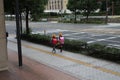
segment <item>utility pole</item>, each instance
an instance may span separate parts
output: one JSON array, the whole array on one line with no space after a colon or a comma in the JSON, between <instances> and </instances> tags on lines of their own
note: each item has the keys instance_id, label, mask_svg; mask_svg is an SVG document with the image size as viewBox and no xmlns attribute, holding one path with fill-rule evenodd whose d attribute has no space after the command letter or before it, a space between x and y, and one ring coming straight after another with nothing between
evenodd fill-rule
<instances>
[{"instance_id":1,"label":"utility pole","mask_svg":"<svg viewBox=\"0 0 120 80\"><path fill-rule=\"evenodd\" d=\"M17 31L16 36L17 34L17 39L18 51L18 55L19 67L22 67L22 55L21 44L21 40L20 27L20 23L19 10L19 0L16 0L16 27Z\"/></svg>"},{"instance_id":2,"label":"utility pole","mask_svg":"<svg viewBox=\"0 0 120 80\"><path fill-rule=\"evenodd\" d=\"M107 25L108 21L108 0L106 0L106 18L105 22Z\"/></svg>"}]
</instances>

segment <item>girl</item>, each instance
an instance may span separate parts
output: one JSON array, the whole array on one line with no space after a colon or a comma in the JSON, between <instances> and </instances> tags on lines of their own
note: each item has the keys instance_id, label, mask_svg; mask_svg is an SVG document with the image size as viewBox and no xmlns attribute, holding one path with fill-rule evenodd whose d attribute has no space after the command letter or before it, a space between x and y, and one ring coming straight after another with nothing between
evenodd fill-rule
<instances>
[{"instance_id":1,"label":"girl","mask_svg":"<svg viewBox=\"0 0 120 80\"><path fill-rule=\"evenodd\" d=\"M63 38L62 33L59 33L59 38L58 38L60 50L61 53L62 51L62 50L64 43L64 36Z\"/></svg>"},{"instance_id":2,"label":"girl","mask_svg":"<svg viewBox=\"0 0 120 80\"><path fill-rule=\"evenodd\" d=\"M56 53L56 50L55 49L57 45L58 41L55 34L52 35L52 40L51 38L53 48L52 52L55 53Z\"/></svg>"}]
</instances>

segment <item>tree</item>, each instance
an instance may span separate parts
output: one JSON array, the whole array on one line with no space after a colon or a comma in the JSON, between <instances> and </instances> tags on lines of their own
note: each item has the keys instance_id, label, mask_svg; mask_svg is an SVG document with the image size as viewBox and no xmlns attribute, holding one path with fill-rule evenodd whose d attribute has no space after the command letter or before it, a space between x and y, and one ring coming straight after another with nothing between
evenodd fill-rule
<instances>
[{"instance_id":1,"label":"tree","mask_svg":"<svg viewBox=\"0 0 120 80\"><path fill-rule=\"evenodd\" d=\"M113 3L113 7L114 9L113 14L120 15L120 9L119 11L120 7L120 0L118 0Z\"/></svg>"},{"instance_id":2,"label":"tree","mask_svg":"<svg viewBox=\"0 0 120 80\"><path fill-rule=\"evenodd\" d=\"M98 9L99 7L99 5L98 0L69 0L68 3L67 8L74 12L75 14L76 17L76 13L78 11L82 13L85 13L83 14L87 17L86 18L88 22L88 17L90 14L91 13ZM75 21L76 19L76 18L75 16Z\"/></svg>"},{"instance_id":3,"label":"tree","mask_svg":"<svg viewBox=\"0 0 120 80\"><path fill-rule=\"evenodd\" d=\"M33 21L37 21L40 17L40 16L43 12L45 8L45 4L46 5L48 0L38 0L33 2L35 3L33 4L37 4L35 5L33 5L30 13L33 20ZM38 17L38 12L40 15ZM41 5L38 4L39 2L40 4Z\"/></svg>"},{"instance_id":4,"label":"tree","mask_svg":"<svg viewBox=\"0 0 120 80\"><path fill-rule=\"evenodd\" d=\"M83 9L86 16L88 22L88 16L93 12L98 9L99 9L99 5L98 0L84 0L84 2L82 6L83 8L81 9Z\"/></svg>"},{"instance_id":5,"label":"tree","mask_svg":"<svg viewBox=\"0 0 120 80\"><path fill-rule=\"evenodd\" d=\"M111 15L112 14L116 15L120 15L120 9L119 11L120 7L120 0L108 0L108 9L109 9L108 13ZM101 8L100 6L101 12L107 11L106 10L106 0L101 0Z\"/></svg>"},{"instance_id":6,"label":"tree","mask_svg":"<svg viewBox=\"0 0 120 80\"><path fill-rule=\"evenodd\" d=\"M13 1L9 0L4 0L4 6L5 10L4 8L6 14L14 14L15 10L14 12L14 6L12 5L14 5Z\"/></svg>"},{"instance_id":7,"label":"tree","mask_svg":"<svg viewBox=\"0 0 120 80\"><path fill-rule=\"evenodd\" d=\"M73 12L75 16L74 18L74 22L76 22L76 14L78 9L79 11L79 6L78 2L82 0L69 0L67 6L68 9L72 11L73 11Z\"/></svg>"},{"instance_id":8,"label":"tree","mask_svg":"<svg viewBox=\"0 0 120 80\"><path fill-rule=\"evenodd\" d=\"M28 16L30 13L33 20L37 20L39 18L38 15L39 15L44 11L45 7L45 5L46 5L48 0L21 0L21 7L22 9L20 10L25 11L26 15L26 33L29 34L30 33L29 28L28 20L29 22L28 17Z\"/></svg>"},{"instance_id":9,"label":"tree","mask_svg":"<svg viewBox=\"0 0 120 80\"><path fill-rule=\"evenodd\" d=\"M7 14L11 15L10 19L12 19L12 15L16 14L15 13L14 1L13 3L14 0L13 1L9 0L4 0L4 4L5 2L4 7L5 14Z\"/></svg>"},{"instance_id":10,"label":"tree","mask_svg":"<svg viewBox=\"0 0 120 80\"><path fill-rule=\"evenodd\" d=\"M34 19L34 20L38 18L39 17L35 17L40 14L44 11L45 7L45 5L46 5L48 0L19 0L19 4L20 12L18 13L22 14L20 13L25 12L26 20L26 33L29 34L30 33L29 28L28 20L29 22L28 18L28 15L31 14L33 19ZM15 15L15 0L4 0L5 10L5 12L10 14L11 12L12 14L12 10L13 11Z\"/></svg>"}]
</instances>

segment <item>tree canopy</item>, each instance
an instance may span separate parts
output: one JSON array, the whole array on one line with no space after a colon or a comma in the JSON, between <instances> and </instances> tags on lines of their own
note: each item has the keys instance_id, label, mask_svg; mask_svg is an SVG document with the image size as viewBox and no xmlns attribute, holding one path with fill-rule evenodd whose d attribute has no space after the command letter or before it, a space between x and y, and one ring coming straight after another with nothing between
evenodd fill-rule
<instances>
[{"instance_id":1,"label":"tree canopy","mask_svg":"<svg viewBox=\"0 0 120 80\"><path fill-rule=\"evenodd\" d=\"M98 0L69 0L68 3L67 8L75 13L78 11L82 13L85 13L83 14L87 16L87 20L88 19L88 15L89 16L91 12L93 12L99 8L99 5Z\"/></svg>"},{"instance_id":2,"label":"tree canopy","mask_svg":"<svg viewBox=\"0 0 120 80\"><path fill-rule=\"evenodd\" d=\"M15 14L15 6L14 3L15 5L15 0L10 1L12 0L4 0L4 9L6 14Z\"/></svg>"},{"instance_id":3,"label":"tree canopy","mask_svg":"<svg viewBox=\"0 0 120 80\"><path fill-rule=\"evenodd\" d=\"M19 6L20 12L22 12L26 11L26 7L27 9L30 13L31 15L36 14L38 15L44 11L45 7L45 5L46 5L48 0L19 0ZM4 2L5 12L9 14L13 13L14 15L15 11L15 2L17 1L13 0L4 0Z\"/></svg>"},{"instance_id":4,"label":"tree canopy","mask_svg":"<svg viewBox=\"0 0 120 80\"><path fill-rule=\"evenodd\" d=\"M25 12L26 18L26 33L29 34L29 30L28 19L28 15L31 14L32 19L35 20L39 19L39 18L38 14L39 16L42 12L43 14L44 8L45 10L45 5L46 5L48 0L19 0L19 12L20 14L24 12ZM4 0L5 13L6 12L8 14L15 14L15 10L16 4L15 6L16 2L15 0Z\"/></svg>"},{"instance_id":5,"label":"tree canopy","mask_svg":"<svg viewBox=\"0 0 120 80\"><path fill-rule=\"evenodd\" d=\"M119 11L120 7L120 0L108 0L108 5L109 11L108 12L111 16L112 12L113 11L115 15L120 15L120 9ZM106 0L101 0L101 8L100 6L101 12L104 11L102 12L106 11Z\"/></svg>"}]
</instances>

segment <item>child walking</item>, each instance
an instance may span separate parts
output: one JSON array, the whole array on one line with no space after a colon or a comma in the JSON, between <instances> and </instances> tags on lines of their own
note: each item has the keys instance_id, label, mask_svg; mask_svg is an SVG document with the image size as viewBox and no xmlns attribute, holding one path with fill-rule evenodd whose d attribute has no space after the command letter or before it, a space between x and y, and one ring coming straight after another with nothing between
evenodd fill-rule
<instances>
[{"instance_id":1,"label":"child walking","mask_svg":"<svg viewBox=\"0 0 120 80\"><path fill-rule=\"evenodd\" d=\"M63 33L59 33L59 39L58 37L59 44L60 52L62 52L62 50L64 43L64 38L62 34Z\"/></svg>"},{"instance_id":2,"label":"child walking","mask_svg":"<svg viewBox=\"0 0 120 80\"><path fill-rule=\"evenodd\" d=\"M58 41L55 34L52 35L52 40L51 38L53 48L52 52L55 53L56 53L56 48Z\"/></svg>"}]
</instances>

